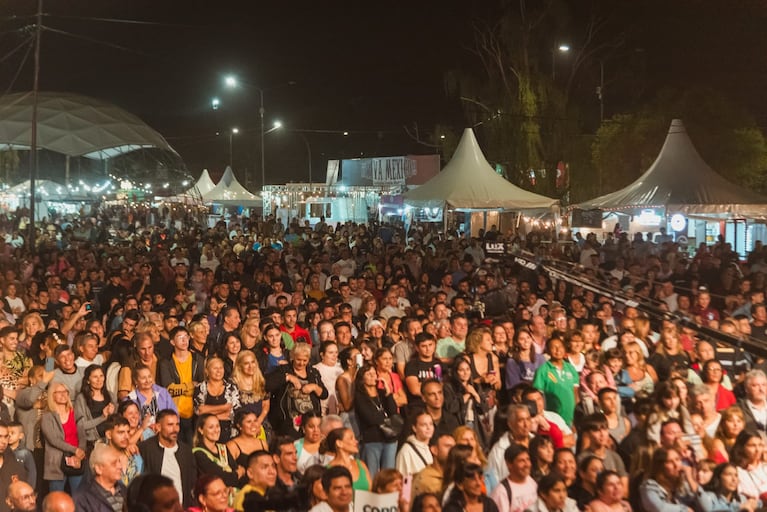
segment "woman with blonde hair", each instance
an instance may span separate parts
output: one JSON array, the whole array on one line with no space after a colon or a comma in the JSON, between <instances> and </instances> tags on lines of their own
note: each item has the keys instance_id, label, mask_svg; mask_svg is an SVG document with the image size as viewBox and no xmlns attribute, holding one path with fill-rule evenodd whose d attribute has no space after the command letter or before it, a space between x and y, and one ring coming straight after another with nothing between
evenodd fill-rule
<instances>
[{"instance_id":1,"label":"woman with blonde hair","mask_svg":"<svg viewBox=\"0 0 767 512\"><path fill-rule=\"evenodd\" d=\"M487 459L485 454L482 450L477 438L476 432L468 426L463 425L456 428L453 433L453 437L457 445L467 445L472 448L474 457L478 460L481 466L486 467L487 463Z\"/></svg>"},{"instance_id":2,"label":"woman with blonde hair","mask_svg":"<svg viewBox=\"0 0 767 512\"><path fill-rule=\"evenodd\" d=\"M300 438L300 419L302 415L310 410L321 411L320 401L328 397L328 392L317 369L309 365L311 354L311 346L306 343L297 343L290 354L291 360L290 364L279 365L275 370L268 374L266 381L266 388L280 402L275 407L270 418L271 425L281 433L288 435L295 439Z\"/></svg>"},{"instance_id":3,"label":"woman with blonde hair","mask_svg":"<svg viewBox=\"0 0 767 512\"><path fill-rule=\"evenodd\" d=\"M19 339L18 350L26 350L36 364L39 364L43 359L40 358L40 347L33 344L35 336L44 330L44 326L42 318L40 314L36 312L29 312L23 317L22 324L22 330L19 335Z\"/></svg>"},{"instance_id":4,"label":"woman with blonde hair","mask_svg":"<svg viewBox=\"0 0 767 512\"><path fill-rule=\"evenodd\" d=\"M70 494L74 493L79 486L82 478L86 456L86 434L82 426L78 426L75 417L74 409L67 386L63 383L54 381L48 387L48 411L43 414L41 420L41 433L45 443L44 464L44 471L43 478L49 483L49 491L64 491L68 483ZM68 468L65 474L64 468Z\"/></svg>"},{"instance_id":5,"label":"woman with blonde hair","mask_svg":"<svg viewBox=\"0 0 767 512\"><path fill-rule=\"evenodd\" d=\"M259 324L260 320L254 317L250 317L245 320L241 326L240 331L241 350L255 350L258 345L262 340L262 333Z\"/></svg>"},{"instance_id":6,"label":"woman with blonde hair","mask_svg":"<svg viewBox=\"0 0 767 512\"><path fill-rule=\"evenodd\" d=\"M23 317L22 324L22 330L19 336L19 349L30 350L32 346L33 339L35 335L44 330L44 326L42 318L40 314L36 312L29 312Z\"/></svg>"},{"instance_id":7,"label":"woman with blonde hair","mask_svg":"<svg viewBox=\"0 0 767 512\"><path fill-rule=\"evenodd\" d=\"M251 411L257 416L257 426L259 430L262 428L268 416L270 409L270 400L265 388L265 379L261 372L254 353L248 350L242 350L237 357L232 374L231 382L235 385L239 392L240 409Z\"/></svg>"},{"instance_id":8,"label":"woman with blonde hair","mask_svg":"<svg viewBox=\"0 0 767 512\"><path fill-rule=\"evenodd\" d=\"M690 368L690 357L683 349L679 336L676 329L667 328L662 331L661 337L655 352L648 360L649 365L655 368L659 381L665 381L671 377L672 370L676 368Z\"/></svg>"},{"instance_id":9,"label":"woman with blonde hair","mask_svg":"<svg viewBox=\"0 0 767 512\"><path fill-rule=\"evenodd\" d=\"M639 343L635 341L626 343L624 357L624 367L616 377L616 381L623 385L627 386L634 390L635 394L643 394L648 395L652 393L658 378L653 368L646 363L643 352Z\"/></svg>"},{"instance_id":10,"label":"woman with blonde hair","mask_svg":"<svg viewBox=\"0 0 767 512\"><path fill-rule=\"evenodd\" d=\"M232 422L235 412L240 406L240 392L234 384L224 378L224 362L218 357L214 356L207 359L205 366L206 379L196 386L193 398L195 414L199 416L206 414L212 414L219 420L220 432L220 442L225 443L231 438Z\"/></svg>"}]
</instances>

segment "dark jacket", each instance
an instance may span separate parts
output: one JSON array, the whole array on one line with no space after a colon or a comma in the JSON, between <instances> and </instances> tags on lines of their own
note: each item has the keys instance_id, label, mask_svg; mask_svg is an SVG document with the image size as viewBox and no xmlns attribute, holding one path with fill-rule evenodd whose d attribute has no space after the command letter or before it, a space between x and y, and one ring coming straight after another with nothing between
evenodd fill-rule
<instances>
[{"instance_id":1,"label":"dark jacket","mask_svg":"<svg viewBox=\"0 0 767 512\"><path fill-rule=\"evenodd\" d=\"M745 420L745 430L754 430L758 431L763 432L767 431L767 425L763 425L757 422L745 398L744 398L737 401L737 405L743 412Z\"/></svg>"},{"instance_id":2,"label":"dark jacket","mask_svg":"<svg viewBox=\"0 0 767 512\"><path fill-rule=\"evenodd\" d=\"M112 507L104 496L99 484L93 481L88 485L81 485L78 489L74 496L75 507L78 512L100 512L111 511ZM126 494L126 489L122 481L116 482L116 490L125 500Z\"/></svg>"},{"instance_id":3,"label":"dark jacket","mask_svg":"<svg viewBox=\"0 0 767 512\"><path fill-rule=\"evenodd\" d=\"M181 384L181 379L172 355L171 358L158 360L158 375L157 384L166 388L174 384ZM190 352L190 357L192 357L192 382L199 383L205 379L204 370L204 358L199 354L194 352ZM171 396L175 396L170 390Z\"/></svg>"},{"instance_id":4,"label":"dark jacket","mask_svg":"<svg viewBox=\"0 0 767 512\"><path fill-rule=\"evenodd\" d=\"M184 509L194 505L195 501L192 495L197 476L195 461L190 447L181 441L177 441L178 445L175 456L180 468L181 474L183 494L182 501ZM164 449L159 443L158 436L154 436L138 444L139 450L144 462L144 472L162 474L162 468L164 453Z\"/></svg>"},{"instance_id":5,"label":"dark jacket","mask_svg":"<svg viewBox=\"0 0 767 512\"><path fill-rule=\"evenodd\" d=\"M386 440L384 437L380 427L388 416L392 416L397 414L397 406L392 394L386 395L383 390L379 390L378 404L367 393L363 387L355 387L354 409L356 412L362 439L365 443L390 442L396 442L396 440Z\"/></svg>"},{"instance_id":6,"label":"dark jacket","mask_svg":"<svg viewBox=\"0 0 767 512\"><path fill-rule=\"evenodd\" d=\"M34 486L36 482L29 482L27 472L23 465L17 461L12 450L7 449L2 458L3 461L2 468L0 468L0 512L4 512L10 510L6 502L7 490L11 483L18 480L27 482Z\"/></svg>"},{"instance_id":7,"label":"dark jacket","mask_svg":"<svg viewBox=\"0 0 767 512\"><path fill-rule=\"evenodd\" d=\"M270 422L276 432L296 438L301 437L295 419L301 416L300 411L296 410L291 394L295 390L286 380L286 374L295 375L292 363L281 366L266 376L266 389L271 395L271 406L269 416ZM317 412L321 412L320 400L328 398L328 391L322 381L321 375L316 368L310 366L306 367L307 383L319 385L323 392L318 396L314 393L310 393L311 408Z\"/></svg>"},{"instance_id":8,"label":"dark jacket","mask_svg":"<svg viewBox=\"0 0 767 512\"><path fill-rule=\"evenodd\" d=\"M286 491L277 487L271 487L263 496L256 492L251 492L245 495L243 503L243 510L247 512L286 511L291 509L301 502L301 494L298 488L291 491ZM301 490L306 493L306 489Z\"/></svg>"}]
</instances>

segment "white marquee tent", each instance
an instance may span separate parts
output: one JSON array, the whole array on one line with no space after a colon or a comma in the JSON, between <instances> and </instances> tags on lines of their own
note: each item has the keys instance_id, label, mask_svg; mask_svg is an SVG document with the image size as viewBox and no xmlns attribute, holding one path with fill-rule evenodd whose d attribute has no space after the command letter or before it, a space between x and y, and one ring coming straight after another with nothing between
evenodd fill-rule
<instances>
[{"instance_id":1,"label":"white marquee tent","mask_svg":"<svg viewBox=\"0 0 767 512\"><path fill-rule=\"evenodd\" d=\"M502 210L547 209L557 204L557 200L525 190L514 185L495 172L485 158L478 144L472 129L467 127L452 158L440 173L419 187L404 193L406 205L421 207L450 207L456 209L493 209Z\"/></svg>"},{"instance_id":2,"label":"white marquee tent","mask_svg":"<svg viewBox=\"0 0 767 512\"><path fill-rule=\"evenodd\" d=\"M694 146L681 119L673 119L666 139L656 159L646 172L631 184L619 190L573 206L582 209L600 209L609 211L624 210L637 210L649 208L664 208L667 216L677 213L698 217L763 219L767 218L767 198L752 191L729 182L711 168L702 158Z\"/></svg>"},{"instance_id":3,"label":"white marquee tent","mask_svg":"<svg viewBox=\"0 0 767 512\"><path fill-rule=\"evenodd\" d=\"M236 178L231 168L228 165L219 183L211 190L207 193L202 195L204 203L209 204L221 204L227 206L235 206L258 207L262 206L262 199L250 192L241 185Z\"/></svg>"}]
</instances>

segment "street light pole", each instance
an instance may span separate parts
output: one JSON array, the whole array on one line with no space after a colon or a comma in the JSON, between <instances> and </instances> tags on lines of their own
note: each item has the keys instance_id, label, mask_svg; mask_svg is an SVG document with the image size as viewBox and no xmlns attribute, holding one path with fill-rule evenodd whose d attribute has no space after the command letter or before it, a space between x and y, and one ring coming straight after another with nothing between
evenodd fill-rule
<instances>
[{"instance_id":1,"label":"street light pole","mask_svg":"<svg viewBox=\"0 0 767 512\"><path fill-rule=\"evenodd\" d=\"M239 133L238 127L237 129L236 127L231 129L229 136L229 165L234 171L233 162L233 136Z\"/></svg>"},{"instance_id":2,"label":"street light pole","mask_svg":"<svg viewBox=\"0 0 767 512\"><path fill-rule=\"evenodd\" d=\"M261 162L261 188L263 193L266 182L265 181L265 150L264 137L265 133L264 126L264 117L265 113L264 102L264 96L262 88L258 88L259 93L260 97L260 107L259 111L260 115L260 140Z\"/></svg>"},{"instance_id":3,"label":"street light pole","mask_svg":"<svg viewBox=\"0 0 767 512\"><path fill-rule=\"evenodd\" d=\"M312 155L310 145L308 140L304 133L300 132L295 132L300 135L306 147L308 159L308 172L310 192L311 192L312 182Z\"/></svg>"}]
</instances>

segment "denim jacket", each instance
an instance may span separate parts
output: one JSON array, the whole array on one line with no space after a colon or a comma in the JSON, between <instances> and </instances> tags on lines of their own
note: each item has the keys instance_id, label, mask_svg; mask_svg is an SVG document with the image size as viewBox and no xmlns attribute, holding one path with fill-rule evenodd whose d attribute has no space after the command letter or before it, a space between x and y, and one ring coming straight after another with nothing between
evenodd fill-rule
<instances>
[{"instance_id":1,"label":"denim jacket","mask_svg":"<svg viewBox=\"0 0 767 512\"><path fill-rule=\"evenodd\" d=\"M738 512L743 509L747 499L743 494L736 493L732 501L729 501L724 497L713 492L702 491L698 494L697 501L702 512ZM760 500L757 509L762 506Z\"/></svg>"},{"instance_id":2,"label":"denim jacket","mask_svg":"<svg viewBox=\"0 0 767 512\"><path fill-rule=\"evenodd\" d=\"M676 493L670 496L666 489L653 479L649 479L640 485L640 497L643 508L645 512L687 512L689 507L695 502L696 495L686 488L686 494Z\"/></svg>"}]
</instances>

